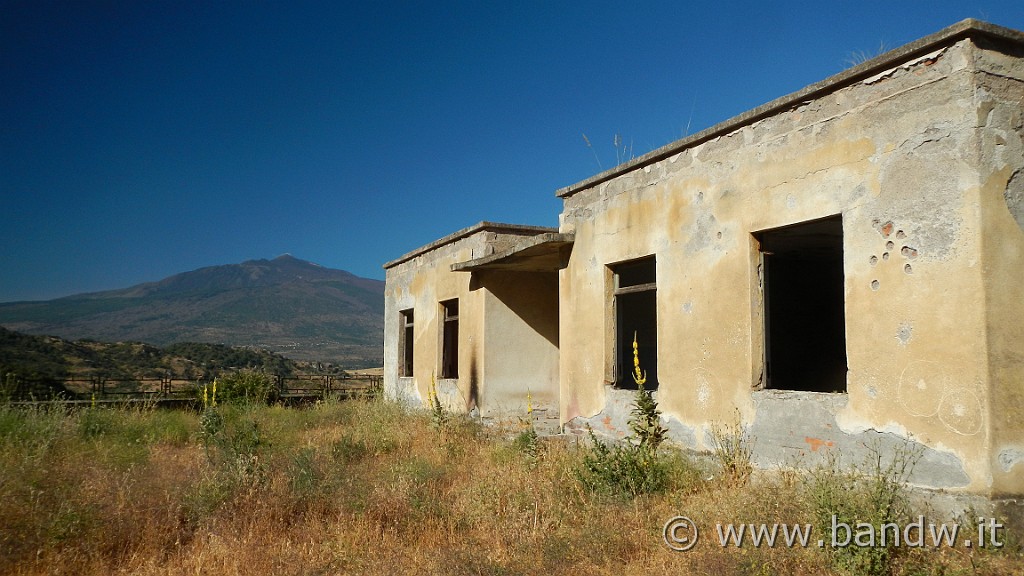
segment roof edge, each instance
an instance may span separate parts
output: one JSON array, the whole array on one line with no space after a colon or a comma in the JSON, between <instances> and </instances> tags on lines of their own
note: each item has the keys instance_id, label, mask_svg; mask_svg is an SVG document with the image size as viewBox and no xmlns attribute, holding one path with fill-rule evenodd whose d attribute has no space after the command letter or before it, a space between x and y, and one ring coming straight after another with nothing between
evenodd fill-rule
<instances>
[{"instance_id":1,"label":"roof edge","mask_svg":"<svg viewBox=\"0 0 1024 576\"><path fill-rule=\"evenodd\" d=\"M538 246L556 244L560 246L573 243L575 237L574 233L547 232L528 237L511 247L499 252L462 262L458 262L451 265L451 270L456 272L461 271L471 271L477 267L493 263L511 257Z\"/></svg>"},{"instance_id":2,"label":"roof edge","mask_svg":"<svg viewBox=\"0 0 1024 576\"><path fill-rule=\"evenodd\" d=\"M405 254L398 258L385 263L382 268L388 269L410 260L420 255L474 234L483 231L528 235L550 233L557 233L559 228L512 224L482 221L474 225L464 228Z\"/></svg>"},{"instance_id":3,"label":"roof edge","mask_svg":"<svg viewBox=\"0 0 1024 576\"><path fill-rule=\"evenodd\" d=\"M1024 45L1024 32L974 19L965 19L939 31L894 49L795 92L783 96L733 117L692 135L676 141L615 167L573 184L556 190L555 195L561 198L566 198L623 174L664 159L682 151L794 106L807 100L832 92L895 66L902 62L933 51L938 47L966 37L977 36L988 36Z\"/></svg>"}]
</instances>

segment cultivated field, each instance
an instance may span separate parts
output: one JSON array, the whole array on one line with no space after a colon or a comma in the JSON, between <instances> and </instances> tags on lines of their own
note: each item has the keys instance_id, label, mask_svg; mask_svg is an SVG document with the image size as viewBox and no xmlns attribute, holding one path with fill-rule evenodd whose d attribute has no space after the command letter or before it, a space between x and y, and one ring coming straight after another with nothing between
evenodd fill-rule
<instances>
[{"instance_id":1,"label":"cultivated field","mask_svg":"<svg viewBox=\"0 0 1024 576\"><path fill-rule=\"evenodd\" d=\"M655 461L633 461L568 440L536 438L526 424L512 430L483 429L479 424L431 411L411 413L381 400L328 401L305 409L225 404L201 413L164 410L0 408L0 574L463 574L467 575L556 574L1013 574L1021 571L1020 540L1001 532L1008 545L1001 549L956 546L849 549L818 548L816 540L832 538L819 523L829 506L846 515L863 503L891 505L891 515L903 514L898 486L867 474L852 479L830 470L770 475L751 481L743 464L743 438L723 432L723 452L702 465L661 446ZM718 522L815 524L810 546L720 546L713 525ZM702 526L700 540L689 552L675 552L666 545L663 530L668 519L683 514ZM636 484L628 481L656 470L657 482ZM685 544L685 529L669 531L676 545ZM970 539L977 527L963 526Z\"/></svg>"}]
</instances>

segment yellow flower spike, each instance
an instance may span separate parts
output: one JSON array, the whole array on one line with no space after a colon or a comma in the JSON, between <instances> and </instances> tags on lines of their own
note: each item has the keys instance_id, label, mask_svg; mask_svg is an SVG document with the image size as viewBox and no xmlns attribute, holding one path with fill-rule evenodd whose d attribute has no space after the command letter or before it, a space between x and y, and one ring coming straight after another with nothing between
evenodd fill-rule
<instances>
[{"instance_id":1,"label":"yellow flower spike","mask_svg":"<svg viewBox=\"0 0 1024 576\"><path fill-rule=\"evenodd\" d=\"M527 397L527 412L528 414L532 414L533 409L532 400L532 395L528 390Z\"/></svg>"},{"instance_id":2,"label":"yellow flower spike","mask_svg":"<svg viewBox=\"0 0 1024 576\"><path fill-rule=\"evenodd\" d=\"M207 407L208 403L208 389L206 384L204 384L203 389L203 394L202 396L204 409Z\"/></svg>"},{"instance_id":3,"label":"yellow flower spike","mask_svg":"<svg viewBox=\"0 0 1024 576\"><path fill-rule=\"evenodd\" d=\"M633 378L637 385L642 388L646 380L646 371L641 371L640 367L638 351L637 334L635 330L633 344L634 368Z\"/></svg>"},{"instance_id":4,"label":"yellow flower spike","mask_svg":"<svg viewBox=\"0 0 1024 576\"><path fill-rule=\"evenodd\" d=\"M433 372L431 376L430 384L428 388L428 404L433 407L438 397L436 385L436 381Z\"/></svg>"},{"instance_id":5,"label":"yellow flower spike","mask_svg":"<svg viewBox=\"0 0 1024 576\"><path fill-rule=\"evenodd\" d=\"M217 386L217 379L215 378L212 385L212 389L211 406L216 407L217 402L216 398Z\"/></svg>"}]
</instances>

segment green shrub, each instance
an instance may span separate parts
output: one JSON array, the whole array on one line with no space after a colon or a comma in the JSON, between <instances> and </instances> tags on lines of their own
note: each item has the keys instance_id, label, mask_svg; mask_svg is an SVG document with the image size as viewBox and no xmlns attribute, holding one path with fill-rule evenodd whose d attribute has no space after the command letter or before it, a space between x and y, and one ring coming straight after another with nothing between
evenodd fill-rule
<instances>
[{"instance_id":1,"label":"green shrub","mask_svg":"<svg viewBox=\"0 0 1024 576\"><path fill-rule=\"evenodd\" d=\"M535 428L530 421L528 426L523 430L513 439L513 448L524 457L530 468L536 467L542 457L543 451L543 447Z\"/></svg>"},{"instance_id":2,"label":"green shrub","mask_svg":"<svg viewBox=\"0 0 1024 576\"><path fill-rule=\"evenodd\" d=\"M279 396L278 388L273 378L265 372L254 369L243 369L216 380L217 385L216 400L230 402L244 402L264 404L276 401Z\"/></svg>"},{"instance_id":3,"label":"green shrub","mask_svg":"<svg viewBox=\"0 0 1024 576\"><path fill-rule=\"evenodd\" d=\"M637 386L637 390L629 422L632 435L619 444L607 444L598 439L588 426L590 445L574 475L587 489L597 492L609 492L631 496L662 491L667 487L669 475L666 463L657 451L667 435L667 430L660 423L661 412L651 391L645 389L646 375L640 365L636 335L634 335L633 347L634 365L632 376Z\"/></svg>"},{"instance_id":4,"label":"green shrub","mask_svg":"<svg viewBox=\"0 0 1024 576\"><path fill-rule=\"evenodd\" d=\"M827 541L836 542L839 536L834 533L834 526L850 526L856 533L856 526L862 522L876 528L887 523L907 524L910 517L910 507L905 487L908 478L922 453L907 445L895 450L887 457L879 446L868 446L870 456L864 464L847 470L841 467L836 456L831 452L826 463L811 471L806 480L805 494L817 525L824 527ZM885 575L892 572L895 558L899 551L898 542L890 542L885 547L876 542L870 546L849 545L829 548L830 560L834 567L843 573L861 576Z\"/></svg>"},{"instance_id":5,"label":"green shrub","mask_svg":"<svg viewBox=\"0 0 1024 576\"><path fill-rule=\"evenodd\" d=\"M647 446L628 441L621 443L606 443L597 438L592 430L588 428L590 444L583 456L579 466L574 469L574 476L587 489L591 492L630 496L660 492L667 486L667 468L657 451Z\"/></svg>"}]
</instances>

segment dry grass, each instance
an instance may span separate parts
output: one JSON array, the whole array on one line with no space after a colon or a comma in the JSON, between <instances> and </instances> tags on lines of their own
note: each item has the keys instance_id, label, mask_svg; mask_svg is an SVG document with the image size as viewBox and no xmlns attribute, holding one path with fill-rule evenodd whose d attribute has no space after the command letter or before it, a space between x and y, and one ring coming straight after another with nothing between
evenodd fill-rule
<instances>
[{"instance_id":1,"label":"dry grass","mask_svg":"<svg viewBox=\"0 0 1024 576\"><path fill-rule=\"evenodd\" d=\"M221 440L207 448L199 441L199 415L181 412L20 410L0 408L0 574L415 574L488 575L554 573L599 574L832 574L830 560L822 549L725 548L713 541L713 522L811 522L799 482L781 475L740 485L707 479L717 472L681 457L672 459L670 488L661 494L627 498L589 493L573 478L583 450L565 441L545 441L539 456L527 454L504 433L459 420L437 430L426 413L410 413L381 401L329 402L310 409L223 407L224 427ZM928 549L904 552L891 567L897 574L1000 574L1019 569L1020 555L979 550ZM664 546L661 531L666 519L682 513L706 525L698 547L682 554Z\"/></svg>"}]
</instances>

